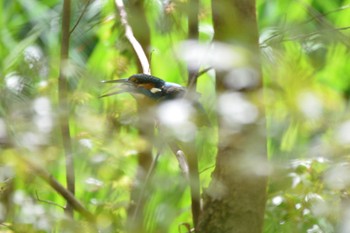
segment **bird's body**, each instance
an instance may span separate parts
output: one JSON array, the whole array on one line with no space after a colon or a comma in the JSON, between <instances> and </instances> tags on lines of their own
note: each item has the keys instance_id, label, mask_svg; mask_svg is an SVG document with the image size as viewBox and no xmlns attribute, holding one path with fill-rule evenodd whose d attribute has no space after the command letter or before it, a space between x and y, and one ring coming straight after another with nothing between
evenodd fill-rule
<instances>
[{"instance_id":1,"label":"bird's body","mask_svg":"<svg viewBox=\"0 0 350 233\"><path fill-rule=\"evenodd\" d=\"M105 81L105 83L117 83L117 91L106 94L100 97L104 97L127 92L135 95L140 95L149 98L142 98L138 100L139 109L143 109L138 113L142 114L146 114L142 116L142 124L146 124L146 127L149 127L148 117L146 116L148 112L147 109L151 108L152 114L154 109L152 105L166 105L164 101L174 101L173 103L184 105L183 108L176 108L179 109L183 109L183 112L179 111L173 114L165 114L166 117L177 117L180 119L186 120L186 118L181 117L181 114L190 114L186 102L187 100L191 103L193 109L196 109L195 113L196 123L198 125L210 125L209 119L202 105L198 102L197 95L188 95L187 89L179 84L168 82L154 76L145 74L135 74L126 79L113 80L109 81ZM192 123L188 124L185 122L179 125L179 121L164 121L166 122L178 122L174 125L166 125L166 127L162 127L162 133L161 140L165 140L173 152L177 154L179 150L183 150L188 160L190 186L192 203L192 212L194 220L194 225L196 226L200 210L200 184L198 168L198 162L195 148L193 145L195 141L194 138L190 141L182 140L178 134L168 137L166 136L168 132L181 131L190 132L184 128L186 127L195 130L197 127L189 127ZM186 101L177 101L177 100L185 97ZM150 99L153 104L149 105L146 104ZM179 127L184 127L180 131Z\"/></svg>"}]
</instances>

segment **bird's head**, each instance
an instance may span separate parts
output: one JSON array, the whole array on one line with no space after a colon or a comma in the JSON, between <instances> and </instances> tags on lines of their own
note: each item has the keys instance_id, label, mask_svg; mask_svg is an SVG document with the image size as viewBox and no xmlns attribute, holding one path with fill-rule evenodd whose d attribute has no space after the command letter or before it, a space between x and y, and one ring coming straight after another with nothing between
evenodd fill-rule
<instances>
[{"instance_id":1,"label":"bird's head","mask_svg":"<svg viewBox=\"0 0 350 233\"><path fill-rule=\"evenodd\" d=\"M116 86L117 90L106 94L100 97L104 97L113 95L127 92L134 94L140 94L156 100L166 100L178 98L183 97L186 91L186 89L180 85L173 83L166 82L163 80L154 76L146 74L135 74L125 79L112 80L108 81L104 81L104 83L117 83L118 85Z\"/></svg>"}]
</instances>

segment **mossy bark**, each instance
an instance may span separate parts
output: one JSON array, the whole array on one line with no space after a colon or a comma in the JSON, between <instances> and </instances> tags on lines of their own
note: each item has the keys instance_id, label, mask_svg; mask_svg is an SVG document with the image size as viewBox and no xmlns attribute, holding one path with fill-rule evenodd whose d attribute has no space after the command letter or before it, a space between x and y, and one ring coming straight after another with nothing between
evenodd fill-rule
<instances>
[{"instance_id":1,"label":"mossy bark","mask_svg":"<svg viewBox=\"0 0 350 233\"><path fill-rule=\"evenodd\" d=\"M247 124L243 124L238 132L233 133L228 130L223 116L218 113L219 129L219 144L215 170L212 175L212 181L203 194L204 206L199 222L198 233L262 233L266 198L267 174L267 158L264 108L262 98L261 71L259 59L258 32L255 11L255 0L235 0L231 1L221 0L212 1L213 21L215 34L214 39L218 42L222 42L229 46L240 46L253 55L247 63L247 67L254 69L259 76L260 82L249 88L238 90L229 89L223 80L227 77L228 70L216 70L217 93L219 97L222 93L234 93L242 96L259 111L257 119Z\"/></svg>"}]
</instances>

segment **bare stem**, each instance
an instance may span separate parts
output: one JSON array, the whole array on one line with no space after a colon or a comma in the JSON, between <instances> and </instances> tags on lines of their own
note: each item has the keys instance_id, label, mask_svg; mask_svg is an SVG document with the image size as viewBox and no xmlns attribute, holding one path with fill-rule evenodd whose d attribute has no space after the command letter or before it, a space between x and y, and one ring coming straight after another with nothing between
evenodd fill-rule
<instances>
[{"instance_id":1,"label":"bare stem","mask_svg":"<svg viewBox=\"0 0 350 233\"><path fill-rule=\"evenodd\" d=\"M196 232L200 211L200 180L198 168L198 157L196 148L189 149L189 145L186 145L186 152L188 157L189 177L189 182L191 197L191 209L192 211L193 225ZM193 39L198 41L199 35L199 22L198 18L199 10L199 0L189 0L188 3L188 35L189 39ZM197 80L198 76L199 64L198 63L196 69L190 69L188 66L188 81L187 86L189 92L195 92L197 87Z\"/></svg>"},{"instance_id":2,"label":"bare stem","mask_svg":"<svg viewBox=\"0 0 350 233\"><path fill-rule=\"evenodd\" d=\"M58 81L59 106L60 114L60 125L64 150L65 154L66 164L66 179L67 187L71 195L75 195L75 185L74 162L73 153L70 133L69 120L69 110L70 108L67 96L68 96L68 83L67 76L65 71L69 55L70 28L70 18L71 4L70 0L64 0L63 6L62 21L62 31L61 50L60 67L60 71ZM68 201L65 211L67 215L73 217L73 208Z\"/></svg>"},{"instance_id":3,"label":"bare stem","mask_svg":"<svg viewBox=\"0 0 350 233\"><path fill-rule=\"evenodd\" d=\"M92 213L87 210L75 197L72 193L63 186L50 174L44 169L40 166L36 164L28 159L21 157L21 158L28 167L37 175L42 179L48 183L53 189L63 197L72 208L78 212L88 220L90 221L94 221L94 217Z\"/></svg>"},{"instance_id":4,"label":"bare stem","mask_svg":"<svg viewBox=\"0 0 350 233\"><path fill-rule=\"evenodd\" d=\"M127 39L128 39L134 50L140 62L142 67L143 73L147 74L151 74L151 71L149 62L145 53L141 45L135 37L133 33L132 29L127 19L127 15L123 1L124 0L115 0L115 4L119 12L121 18L121 22L125 29L125 35Z\"/></svg>"},{"instance_id":5,"label":"bare stem","mask_svg":"<svg viewBox=\"0 0 350 233\"><path fill-rule=\"evenodd\" d=\"M176 157L178 161L180 169L185 177L186 177L187 181L189 181L189 166L184 153L182 150L178 150L175 154Z\"/></svg>"}]
</instances>

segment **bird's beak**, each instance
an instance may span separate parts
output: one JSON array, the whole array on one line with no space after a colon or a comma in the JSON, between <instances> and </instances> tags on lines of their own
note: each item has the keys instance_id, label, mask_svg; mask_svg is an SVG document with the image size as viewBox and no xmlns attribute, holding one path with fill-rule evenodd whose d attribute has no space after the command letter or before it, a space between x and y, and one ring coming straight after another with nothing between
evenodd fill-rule
<instances>
[{"instance_id":1,"label":"bird's beak","mask_svg":"<svg viewBox=\"0 0 350 233\"><path fill-rule=\"evenodd\" d=\"M118 84L111 88L112 89L117 89L117 90L101 95L100 98L105 97L106 97L110 96L127 92L132 92L134 88L133 87L132 83L129 82L127 78L126 79L122 79L112 80L102 81L102 83L114 83Z\"/></svg>"},{"instance_id":2,"label":"bird's beak","mask_svg":"<svg viewBox=\"0 0 350 233\"><path fill-rule=\"evenodd\" d=\"M104 83L128 83L128 79L126 78L122 79L110 80L104 80L100 82Z\"/></svg>"}]
</instances>

